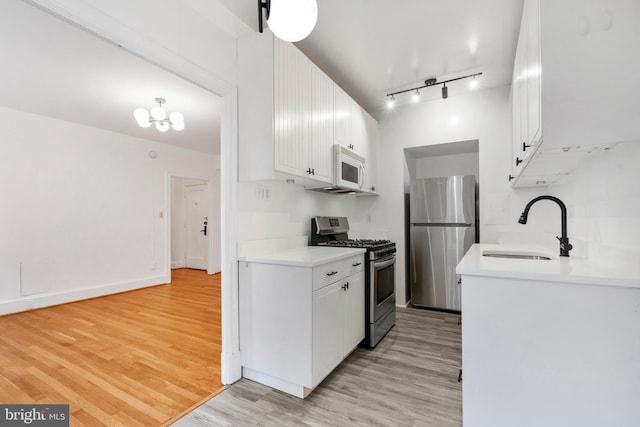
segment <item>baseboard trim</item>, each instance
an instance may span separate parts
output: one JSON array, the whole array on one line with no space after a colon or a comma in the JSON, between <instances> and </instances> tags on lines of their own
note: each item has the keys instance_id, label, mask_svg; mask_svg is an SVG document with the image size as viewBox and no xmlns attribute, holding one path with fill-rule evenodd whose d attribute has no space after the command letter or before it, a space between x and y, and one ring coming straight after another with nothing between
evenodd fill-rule
<instances>
[{"instance_id":1,"label":"baseboard trim","mask_svg":"<svg viewBox=\"0 0 640 427\"><path fill-rule=\"evenodd\" d=\"M303 399L308 396L312 389L280 379L261 372L255 371L244 366L242 369L242 376L248 379L284 392Z\"/></svg>"},{"instance_id":2,"label":"baseboard trim","mask_svg":"<svg viewBox=\"0 0 640 427\"><path fill-rule=\"evenodd\" d=\"M167 283L164 275L133 281L120 282L97 286L92 288L68 290L56 292L55 291L26 296L18 299L0 302L0 315L4 315L63 304L92 298L154 286Z\"/></svg>"},{"instance_id":3,"label":"baseboard trim","mask_svg":"<svg viewBox=\"0 0 640 427\"><path fill-rule=\"evenodd\" d=\"M186 262L184 261L172 261L171 264L171 269L187 268L186 267Z\"/></svg>"}]
</instances>

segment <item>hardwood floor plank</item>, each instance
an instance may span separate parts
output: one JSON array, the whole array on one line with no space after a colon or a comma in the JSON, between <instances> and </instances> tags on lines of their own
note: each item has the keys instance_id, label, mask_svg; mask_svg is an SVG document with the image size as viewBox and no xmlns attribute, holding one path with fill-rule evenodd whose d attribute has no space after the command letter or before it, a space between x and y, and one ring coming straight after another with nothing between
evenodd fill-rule
<instances>
[{"instance_id":1,"label":"hardwood floor plank","mask_svg":"<svg viewBox=\"0 0 640 427\"><path fill-rule=\"evenodd\" d=\"M172 271L172 285L164 285L42 309L0 317L0 397L1 403L69 403L72 426L151 426L165 424L223 387L220 380L221 327L220 275L208 276L206 272L184 269Z\"/></svg>"},{"instance_id":2,"label":"hardwood floor plank","mask_svg":"<svg viewBox=\"0 0 640 427\"><path fill-rule=\"evenodd\" d=\"M244 379L228 387L215 397L174 423L174 427L215 426L395 426L460 426L462 422L461 384L456 381L461 364L461 331L457 323L458 315L414 309L398 309L397 323L375 349L358 349L315 389L307 399L302 400L260 384Z\"/></svg>"}]
</instances>

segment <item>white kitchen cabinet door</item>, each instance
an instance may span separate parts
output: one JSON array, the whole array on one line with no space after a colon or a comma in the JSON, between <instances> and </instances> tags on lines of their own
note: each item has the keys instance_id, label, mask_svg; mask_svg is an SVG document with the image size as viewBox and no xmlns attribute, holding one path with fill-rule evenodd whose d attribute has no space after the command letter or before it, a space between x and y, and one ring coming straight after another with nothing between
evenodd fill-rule
<instances>
[{"instance_id":1,"label":"white kitchen cabinet door","mask_svg":"<svg viewBox=\"0 0 640 427\"><path fill-rule=\"evenodd\" d=\"M311 63L294 45L280 41L274 41L274 89L274 120L275 169L281 172L304 176L311 167L310 159L311 145L311 83Z\"/></svg>"},{"instance_id":2,"label":"white kitchen cabinet door","mask_svg":"<svg viewBox=\"0 0 640 427\"><path fill-rule=\"evenodd\" d=\"M603 0L595 1L573 0L542 0L540 8L541 53L543 93L542 103L544 150L562 149L568 147L603 146L623 141L640 140L640 103L637 98L640 91L640 21L639 4L637 0Z\"/></svg>"},{"instance_id":3,"label":"white kitchen cabinet door","mask_svg":"<svg viewBox=\"0 0 640 427\"><path fill-rule=\"evenodd\" d=\"M352 130L352 117L351 98L339 86L334 84L334 143L342 145L348 148L351 144L352 138L351 134Z\"/></svg>"},{"instance_id":4,"label":"white kitchen cabinet door","mask_svg":"<svg viewBox=\"0 0 640 427\"><path fill-rule=\"evenodd\" d=\"M341 286L347 284L346 290L343 290L344 316L344 338L342 355L346 356L365 338L365 313L363 301L364 301L364 275L362 271L358 273L347 277L343 282Z\"/></svg>"},{"instance_id":5,"label":"white kitchen cabinet door","mask_svg":"<svg viewBox=\"0 0 640 427\"><path fill-rule=\"evenodd\" d=\"M523 148L524 144L528 144L528 84L529 76L527 58L526 44L528 35L526 22L527 18L527 9L524 8L518 46L516 53L516 65L517 75L514 84L517 88L518 102L517 114L518 126L518 131L517 138L514 142L514 175L518 176L523 168L524 158L524 152Z\"/></svg>"},{"instance_id":6,"label":"white kitchen cabinet door","mask_svg":"<svg viewBox=\"0 0 640 427\"><path fill-rule=\"evenodd\" d=\"M532 152L531 148L540 142L541 134L541 77L540 48L540 5L539 0L528 0L526 4L526 18L523 24L527 39L523 42L526 47L524 54L526 58L527 81L526 85L527 89L527 118L526 116L527 130L526 139L524 140L529 147L523 147L523 155L528 158L527 153Z\"/></svg>"},{"instance_id":7,"label":"white kitchen cabinet door","mask_svg":"<svg viewBox=\"0 0 640 427\"><path fill-rule=\"evenodd\" d=\"M351 127L351 143L349 148L362 155L368 160L366 156L368 151L367 144L367 133L365 117L368 114L354 101L350 99Z\"/></svg>"},{"instance_id":8,"label":"white kitchen cabinet door","mask_svg":"<svg viewBox=\"0 0 640 427\"><path fill-rule=\"evenodd\" d=\"M375 192L377 185L378 163L378 145L379 139L378 126L378 122L371 116L368 113L364 112L364 116L366 133L366 144L362 154L366 160L364 174L364 181L363 190L370 192Z\"/></svg>"},{"instance_id":9,"label":"white kitchen cabinet door","mask_svg":"<svg viewBox=\"0 0 640 427\"><path fill-rule=\"evenodd\" d=\"M337 282L313 292L313 304L312 308L313 316L312 322L313 326L313 387L317 384L343 360L343 324L344 314L342 282Z\"/></svg>"},{"instance_id":10,"label":"white kitchen cabinet door","mask_svg":"<svg viewBox=\"0 0 640 427\"><path fill-rule=\"evenodd\" d=\"M314 178L327 182L333 182L334 166L333 144L334 142L334 118L333 114L334 106L334 82L321 70L314 64L310 64L311 70L311 97L312 101L311 112L311 148L309 163L312 166Z\"/></svg>"}]
</instances>

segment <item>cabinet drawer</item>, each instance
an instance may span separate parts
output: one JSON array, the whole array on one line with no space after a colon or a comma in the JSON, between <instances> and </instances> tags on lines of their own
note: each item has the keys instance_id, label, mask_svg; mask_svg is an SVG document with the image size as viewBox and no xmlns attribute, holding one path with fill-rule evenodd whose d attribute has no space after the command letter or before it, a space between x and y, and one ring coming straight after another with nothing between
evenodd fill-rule
<instances>
[{"instance_id":1,"label":"cabinet drawer","mask_svg":"<svg viewBox=\"0 0 640 427\"><path fill-rule=\"evenodd\" d=\"M314 291L337 281L347 276L347 271L345 265L344 260L340 260L318 266L313 268L313 289Z\"/></svg>"},{"instance_id":2,"label":"cabinet drawer","mask_svg":"<svg viewBox=\"0 0 640 427\"><path fill-rule=\"evenodd\" d=\"M342 269L345 273L344 277L352 275L356 273L364 270L364 255L358 255L351 257L342 261Z\"/></svg>"}]
</instances>

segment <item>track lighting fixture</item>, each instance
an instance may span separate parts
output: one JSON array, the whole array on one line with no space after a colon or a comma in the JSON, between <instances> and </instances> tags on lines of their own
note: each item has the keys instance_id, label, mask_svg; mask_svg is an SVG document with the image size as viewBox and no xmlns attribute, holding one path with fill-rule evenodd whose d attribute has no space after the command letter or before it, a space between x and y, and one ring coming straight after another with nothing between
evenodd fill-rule
<instances>
[{"instance_id":1,"label":"track lighting fixture","mask_svg":"<svg viewBox=\"0 0 640 427\"><path fill-rule=\"evenodd\" d=\"M387 94L388 99L387 104L387 108L393 108L395 105L395 95L401 94L409 92L414 92L412 96L412 101L418 103L420 98L420 89L441 84L443 85L441 89L442 99L448 99L448 88L446 84L451 82L468 78L474 78L470 83L470 88L474 89L478 86L478 82L476 78L484 73L480 72L478 73L472 74L450 79L440 82L438 82L436 78L430 78L424 81L424 85L408 89Z\"/></svg>"}]
</instances>

